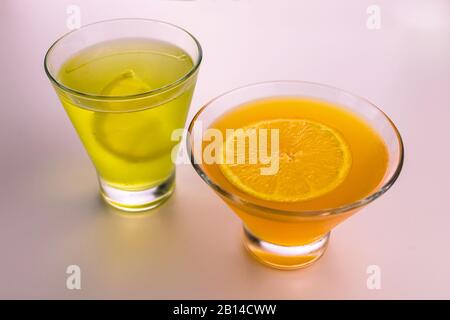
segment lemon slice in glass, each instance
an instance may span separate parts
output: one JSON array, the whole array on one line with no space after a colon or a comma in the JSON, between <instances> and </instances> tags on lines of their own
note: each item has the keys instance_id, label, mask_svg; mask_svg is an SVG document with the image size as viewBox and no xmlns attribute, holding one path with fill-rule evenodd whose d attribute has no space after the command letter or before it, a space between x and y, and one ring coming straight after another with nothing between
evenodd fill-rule
<instances>
[{"instance_id":1,"label":"lemon slice in glass","mask_svg":"<svg viewBox=\"0 0 450 320\"><path fill-rule=\"evenodd\" d=\"M98 112L94 113L92 125L94 134L100 145L111 153L125 160L137 162L159 157L166 153L171 148L173 144L170 140L170 126L161 114L161 110L149 109L142 112ZM132 70L126 70L109 83L105 87L101 92L103 95L116 96L144 93L152 89ZM124 111L128 107L126 100L122 102ZM120 111L115 104L115 111Z\"/></svg>"},{"instance_id":2,"label":"lemon slice in glass","mask_svg":"<svg viewBox=\"0 0 450 320\"><path fill-rule=\"evenodd\" d=\"M122 96L138 94L147 92L151 90L151 87L137 75L134 71L130 69L125 71L121 73L104 87L101 92L102 95L113 96Z\"/></svg>"}]
</instances>

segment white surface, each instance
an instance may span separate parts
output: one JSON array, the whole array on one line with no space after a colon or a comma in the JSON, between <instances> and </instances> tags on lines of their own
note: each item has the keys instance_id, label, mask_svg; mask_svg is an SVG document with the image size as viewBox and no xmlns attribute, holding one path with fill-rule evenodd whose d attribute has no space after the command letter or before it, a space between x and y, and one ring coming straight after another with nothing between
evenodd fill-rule
<instances>
[{"instance_id":1,"label":"white surface","mask_svg":"<svg viewBox=\"0 0 450 320\"><path fill-rule=\"evenodd\" d=\"M283 298L287 299L324 298L450 298L450 231L450 154L449 149L450 125L450 1L377 1L382 13L381 30L368 30L366 9L373 1L258 1L254 0L142 1L48 1L3 0L0 4L0 82L0 139L2 184L0 190L0 298ZM286 272L272 270L253 261L240 246L240 222L187 165L178 167L177 190L171 201L147 217L130 219L119 216L99 200L95 172L43 71L43 58L46 50L55 39L66 32L66 9L69 4L80 5L83 24L117 17L140 17L164 20L183 26L197 36L203 46L205 55L189 118L207 101L225 91L247 83L279 79L309 80L337 86L365 97L381 107L393 119L403 136L406 149L405 165L399 180L388 193L335 230L325 256L315 265L305 270ZM70 264L80 265L82 272L82 290L67 291L65 269ZM366 285L368 265L380 265L382 275L381 290L369 290Z\"/></svg>"}]
</instances>

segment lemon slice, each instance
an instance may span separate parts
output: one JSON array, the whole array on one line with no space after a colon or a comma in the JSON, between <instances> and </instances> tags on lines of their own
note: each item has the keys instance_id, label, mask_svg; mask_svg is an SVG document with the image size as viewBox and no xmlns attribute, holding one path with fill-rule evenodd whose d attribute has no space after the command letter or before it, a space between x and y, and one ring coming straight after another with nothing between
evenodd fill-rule
<instances>
[{"instance_id":1,"label":"lemon slice","mask_svg":"<svg viewBox=\"0 0 450 320\"><path fill-rule=\"evenodd\" d=\"M170 140L171 129L156 113L95 113L92 125L97 142L110 153L127 161L134 162L145 161L152 158L159 158L171 150L174 144Z\"/></svg>"},{"instance_id":2,"label":"lemon slice","mask_svg":"<svg viewBox=\"0 0 450 320\"><path fill-rule=\"evenodd\" d=\"M109 152L125 160L133 162L145 161L151 158L156 158L166 153L170 150L173 144L170 140L170 124L165 121L160 110L149 110L145 112L123 112L119 113L99 112L94 113L92 124L93 132L98 143ZM150 90L150 86L137 76L133 70L127 70L114 79L102 90L102 94L116 96L142 93ZM123 104L124 109L128 106L125 100Z\"/></svg>"},{"instance_id":3,"label":"lemon slice","mask_svg":"<svg viewBox=\"0 0 450 320\"><path fill-rule=\"evenodd\" d=\"M269 138L271 129L279 129L279 162L278 171L272 175L261 175L261 168L267 168L270 164L264 164L259 161L255 164L251 164L247 160L244 164L232 163L234 164L221 163L219 167L224 176L238 189L257 198L270 201L285 202L295 202L309 200L323 195L333 190L346 179L352 162L350 148L340 134L331 128L320 123L308 120L298 119L277 119L257 122L242 129L267 129ZM237 139L236 132L226 140L222 153L232 148L237 152L236 143ZM246 155L250 154L248 140L246 144ZM270 157L272 149L267 153Z\"/></svg>"},{"instance_id":4,"label":"lemon slice","mask_svg":"<svg viewBox=\"0 0 450 320\"><path fill-rule=\"evenodd\" d=\"M110 82L102 89L101 94L111 96L122 96L138 94L147 92L151 90L151 87L145 82L132 70L126 70L120 74Z\"/></svg>"}]
</instances>

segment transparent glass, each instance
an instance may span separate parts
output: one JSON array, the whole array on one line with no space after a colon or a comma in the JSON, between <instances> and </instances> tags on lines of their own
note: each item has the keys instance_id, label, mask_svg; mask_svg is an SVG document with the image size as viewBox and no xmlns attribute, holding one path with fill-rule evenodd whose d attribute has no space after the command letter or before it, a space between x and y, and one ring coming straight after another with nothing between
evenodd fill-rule
<instances>
[{"instance_id":1,"label":"transparent glass","mask_svg":"<svg viewBox=\"0 0 450 320\"><path fill-rule=\"evenodd\" d=\"M189 126L189 136L187 142L187 147L192 164L198 174L228 205L243 220L243 237L245 246L260 262L279 269L295 269L308 266L322 256L327 246L331 230L337 225L366 205L381 196L393 185L400 173L403 162L403 145L401 137L393 122L376 106L364 99L339 89L319 84L295 81L275 81L255 84L239 88L226 93L214 99L198 111ZM253 101L272 97L291 97L310 98L330 102L352 112L361 118L375 130L384 142L388 152L388 165L383 180L377 189L365 197L354 202L337 207L314 211L292 211L275 209L241 197L218 182L207 173L201 160L202 150L195 150L204 145L195 143L195 128L202 128L203 132L225 113L240 105Z\"/></svg>"},{"instance_id":2,"label":"transparent glass","mask_svg":"<svg viewBox=\"0 0 450 320\"><path fill-rule=\"evenodd\" d=\"M45 70L94 165L98 174L101 193L106 202L115 207L127 211L143 211L156 207L168 198L174 190L175 167L170 155L177 143L170 138L173 130L184 127L202 57L202 52L199 42L189 33L183 29L171 24L159 21L142 19L117 19L90 24L69 33L57 40L49 49L46 55L44 64ZM183 53L182 57L193 63L168 83L158 79L162 77L169 66L163 63L158 64L158 68L164 68L161 73L150 74L145 61L136 67L119 67L124 69L117 79L126 85L144 87L139 92L110 94L103 91L94 93L90 90L81 90L60 79L60 71L71 58L79 56L83 49L100 47L96 53L108 58L131 52L142 57L142 41L152 41L162 47L175 48ZM109 62L103 72L84 70L79 75L81 84L98 81L93 79L107 73L113 66ZM135 71L139 71L155 82L165 84L147 87L135 79ZM111 55L101 44L129 41L125 50L120 47ZM115 78L104 89L114 90ZM137 59L129 58L124 64L133 65ZM125 69L142 66L142 70ZM89 61L98 60L95 54Z\"/></svg>"}]
</instances>

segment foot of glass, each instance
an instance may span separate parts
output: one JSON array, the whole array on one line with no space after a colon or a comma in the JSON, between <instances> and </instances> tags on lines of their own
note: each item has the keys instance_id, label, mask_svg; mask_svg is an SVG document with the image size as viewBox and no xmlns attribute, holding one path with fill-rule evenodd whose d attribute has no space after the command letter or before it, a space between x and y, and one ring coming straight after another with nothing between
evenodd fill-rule
<instances>
[{"instance_id":1,"label":"foot of glass","mask_svg":"<svg viewBox=\"0 0 450 320\"><path fill-rule=\"evenodd\" d=\"M100 178L99 178L101 195L106 202L112 206L118 209L129 212L139 212L149 210L157 207L170 197L174 190L175 184L175 174L172 174L170 177L160 184L154 187L145 190L133 191L124 190L113 187L109 185Z\"/></svg>"},{"instance_id":2,"label":"foot of glass","mask_svg":"<svg viewBox=\"0 0 450 320\"><path fill-rule=\"evenodd\" d=\"M285 246L267 242L258 238L254 235L244 226L244 245L249 252L259 261L271 267L284 270L292 270L306 267L310 265L320 258L326 250L330 235L330 233L328 233L323 237L311 243L298 246Z\"/></svg>"}]
</instances>

